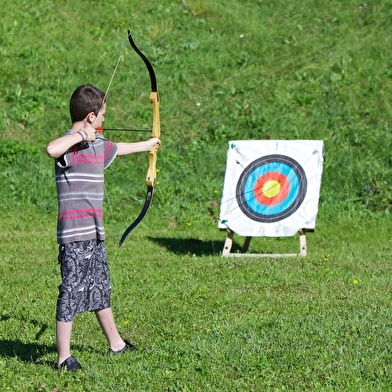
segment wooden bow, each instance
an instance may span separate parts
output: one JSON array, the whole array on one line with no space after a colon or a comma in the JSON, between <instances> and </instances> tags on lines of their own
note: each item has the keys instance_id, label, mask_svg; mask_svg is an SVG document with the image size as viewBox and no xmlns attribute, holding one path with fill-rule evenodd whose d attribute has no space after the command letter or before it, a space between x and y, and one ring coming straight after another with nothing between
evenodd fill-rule
<instances>
[{"instance_id":1,"label":"wooden bow","mask_svg":"<svg viewBox=\"0 0 392 392\"><path fill-rule=\"evenodd\" d=\"M153 123L151 135L152 138L160 138L160 132L161 134L160 126L159 103L159 96L156 76L152 64L139 48L136 45L129 30L128 31L128 39L132 47L143 60L148 70L151 83L151 92L149 98L150 105L152 106L153 112ZM156 179L157 145L156 147L155 145L149 153L149 165L146 178L147 192L145 202L141 212L136 219L125 231L120 239L119 246L121 246L130 232L140 223L146 214L150 206L152 200L154 188L156 181Z\"/></svg>"}]
</instances>

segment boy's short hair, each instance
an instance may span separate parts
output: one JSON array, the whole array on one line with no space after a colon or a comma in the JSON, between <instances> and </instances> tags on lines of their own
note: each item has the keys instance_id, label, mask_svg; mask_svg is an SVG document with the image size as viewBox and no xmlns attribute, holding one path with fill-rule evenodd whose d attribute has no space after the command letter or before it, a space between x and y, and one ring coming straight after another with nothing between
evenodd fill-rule
<instances>
[{"instance_id":1,"label":"boy's short hair","mask_svg":"<svg viewBox=\"0 0 392 392\"><path fill-rule=\"evenodd\" d=\"M86 85L79 86L73 93L71 97L69 106L72 123L84 120L89 113L93 112L97 115L102 107L106 100L105 93L91 84L84 84Z\"/></svg>"}]
</instances>

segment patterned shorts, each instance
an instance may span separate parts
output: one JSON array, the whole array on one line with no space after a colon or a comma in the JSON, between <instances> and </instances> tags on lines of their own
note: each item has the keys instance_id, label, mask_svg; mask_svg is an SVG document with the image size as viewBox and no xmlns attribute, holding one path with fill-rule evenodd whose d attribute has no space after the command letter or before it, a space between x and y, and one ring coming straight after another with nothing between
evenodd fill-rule
<instances>
[{"instance_id":1,"label":"patterned shorts","mask_svg":"<svg viewBox=\"0 0 392 392\"><path fill-rule=\"evenodd\" d=\"M61 272L62 282L59 286L59 294L57 302L56 320L63 322L68 322L73 320L76 314L82 313L85 311L92 311L109 308L111 289L109 271L105 246L104 241L89 240L85 241L59 245L59 261L61 268Z\"/></svg>"}]
</instances>

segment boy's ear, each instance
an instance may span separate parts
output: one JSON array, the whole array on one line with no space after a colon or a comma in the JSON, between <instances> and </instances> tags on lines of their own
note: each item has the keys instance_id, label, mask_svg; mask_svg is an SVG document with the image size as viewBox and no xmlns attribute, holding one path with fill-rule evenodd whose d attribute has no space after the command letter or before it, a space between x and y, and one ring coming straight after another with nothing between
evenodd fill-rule
<instances>
[{"instance_id":1,"label":"boy's ear","mask_svg":"<svg viewBox=\"0 0 392 392\"><path fill-rule=\"evenodd\" d=\"M96 114L93 112L92 112L88 114L86 118L86 119L89 124L92 124L94 121L96 117Z\"/></svg>"}]
</instances>

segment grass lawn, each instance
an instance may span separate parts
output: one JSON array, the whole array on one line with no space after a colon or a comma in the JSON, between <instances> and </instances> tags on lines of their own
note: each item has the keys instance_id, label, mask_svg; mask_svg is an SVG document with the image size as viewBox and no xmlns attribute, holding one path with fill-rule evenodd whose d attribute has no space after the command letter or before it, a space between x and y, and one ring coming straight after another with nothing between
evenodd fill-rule
<instances>
[{"instance_id":1,"label":"grass lawn","mask_svg":"<svg viewBox=\"0 0 392 392\"><path fill-rule=\"evenodd\" d=\"M390 129L392 114L392 57L390 47L392 16L390 2L291 0L144 1L69 2L17 0L0 6L2 24L0 38L0 293L0 391L347 391L392 391L391 328L392 135ZM154 66L161 96L162 147L158 158L158 180L149 214L118 249L118 238L136 217L144 203L146 153L116 160L106 172L105 224L112 283L112 305L120 332L140 349L117 357L106 356L107 343L92 313L77 316L72 337L72 353L84 367L78 374L56 371L55 306L60 279L56 239L56 195L53 163L45 154L46 144L69 129L68 99L78 85L89 83L106 90L117 58L121 60L110 89L105 125L150 130L152 118L148 71L127 42L127 29ZM223 258L221 254L226 235L217 228L228 140L324 140L325 156L316 232L307 234L308 257L278 258L253 257ZM297 236L290 238L253 238L248 251L254 253L295 253L299 248ZM115 141L136 141L148 138L148 134L107 132L105 136ZM240 249L244 239L234 235L234 252Z\"/></svg>"}]
</instances>

